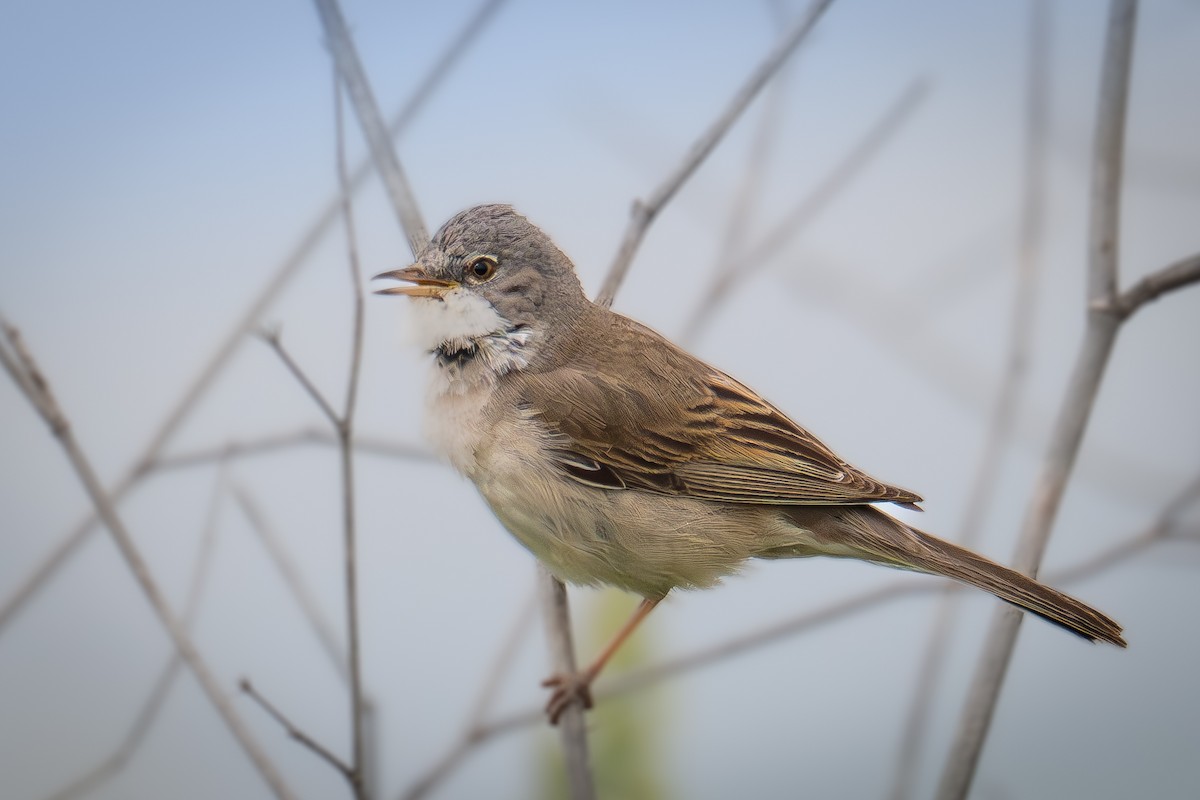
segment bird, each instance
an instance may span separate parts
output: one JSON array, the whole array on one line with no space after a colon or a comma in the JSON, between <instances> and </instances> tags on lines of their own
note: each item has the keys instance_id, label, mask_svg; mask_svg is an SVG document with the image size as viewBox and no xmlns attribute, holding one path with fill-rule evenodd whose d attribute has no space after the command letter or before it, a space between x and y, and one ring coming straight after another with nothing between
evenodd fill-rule
<instances>
[{"instance_id":1,"label":"bird","mask_svg":"<svg viewBox=\"0 0 1200 800\"><path fill-rule=\"evenodd\" d=\"M374 276L401 282L377 293L410 297L414 336L433 358L423 424L433 448L474 484L501 524L558 579L575 585L611 585L643 598L631 618L587 667L574 674L554 674L542 684L553 691L545 707L552 725L573 701L591 708L590 686L620 645L671 591L712 587L751 560L825 556L847 558L944 577L972 585L1086 639L1126 647L1121 626L1101 612L1059 591L960 546L922 532L878 508L887 504L919 510L920 495L875 479L852 465L746 385L690 354L650 328L586 298L572 262L549 236L508 205L488 204L463 210L443 225L410 266Z\"/></svg>"}]
</instances>

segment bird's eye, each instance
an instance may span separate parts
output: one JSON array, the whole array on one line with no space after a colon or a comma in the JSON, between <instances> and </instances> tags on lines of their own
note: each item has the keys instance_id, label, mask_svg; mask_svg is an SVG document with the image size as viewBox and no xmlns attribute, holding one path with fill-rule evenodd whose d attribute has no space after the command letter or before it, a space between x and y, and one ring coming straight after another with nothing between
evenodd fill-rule
<instances>
[{"instance_id":1,"label":"bird's eye","mask_svg":"<svg viewBox=\"0 0 1200 800\"><path fill-rule=\"evenodd\" d=\"M493 257L487 256L479 256L469 262L466 269L467 275L476 282L482 282L491 278L494 274L497 266L497 262Z\"/></svg>"}]
</instances>

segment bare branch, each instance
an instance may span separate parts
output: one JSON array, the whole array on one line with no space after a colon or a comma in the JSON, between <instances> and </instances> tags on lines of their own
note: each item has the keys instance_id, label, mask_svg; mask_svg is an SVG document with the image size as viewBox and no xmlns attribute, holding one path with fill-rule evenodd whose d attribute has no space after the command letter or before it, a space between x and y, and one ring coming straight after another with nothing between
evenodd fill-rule
<instances>
[{"instance_id":1,"label":"bare branch","mask_svg":"<svg viewBox=\"0 0 1200 800\"><path fill-rule=\"evenodd\" d=\"M353 771L350 766L324 746L293 724L277 707L272 704L256 690L248 679L244 678L240 681L240 689L263 709L270 716L280 724L290 737L309 749L326 761L353 783Z\"/></svg>"},{"instance_id":2,"label":"bare branch","mask_svg":"<svg viewBox=\"0 0 1200 800\"><path fill-rule=\"evenodd\" d=\"M584 708L580 697L575 697L563 712L559 721L559 730L563 745L570 796L572 800L595 800L596 792L591 770ZM544 591L542 606L546 617L547 636L555 671L562 675L571 675L577 672L566 589L560 581L539 564L539 579Z\"/></svg>"},{"instance_id":3,"label":"bare branch","mask_svg":"<svg viewBox=\"0 0 1200 800\"><path fill-rule=\"evenodd\" d=\"M451 773L479 740L485 717L496 696L499 685L511 665L522 637L532 621L538 593L532 591L511 625L486 673L486 678L480 689L460 737L441 757L418 778L402 796L403 800L418 800L423 797Z\"/></svg>"},{"instance_id":4,"label":"bare branch","mask_svg":"<svg viewBox=\"0 0 1200 800\"><path fill-rule=\"evenodd\" d=\"M353 212L352 190L349 183L345 158L344 129L340 85L334 76L335 98L336 155L338 181L340 192L342 216L345 228L348 266L351 280L353 303L353 325L350 363L342 419L343 427L352 429L357 403L357 395L362 362L364 319L364 294Z\"/></svg>"},{"instance_id":5,"label":"bare branch","mask_svg":"<svg viewBox=\"0 0 1200 800\"><path fill-rule=\"evenodd\" d=\"M699 332L700 324L711 315L721 302L730 296L736 282L763 268L853 181L895 135L928 95L930 84L926 79L918 78L907 86L856 144L816 187L795 206L752 247L722 264L685 325L685 338L692 338Z\"/></svg>"},{"instance_id":6,"label":"bare branch","mask_svg":"<svg viewBox=\"0 0 1200 800\"><path fill-rule=\"evenodd\" d=\"M294 447L313 444L327 446L338 446L337 435L322 429L304 428L294 431L270 435L247 441L232 440L222 445L201 448L176 454L162 456L147 465L147 473L206 465L216 462L257 455L264 455ZM375 436L355 436L354 449L359 452L382 457L421 461L436 461L433 455L420 447Z\"/></svg>"},{"instance_id":7,"label":"bare branch","mask_svg":"<svg viewBox=\"0 0 1200 800\"><path fill-rule=\"evenodd\" d=\"M804 14L784 35L770 53L733 98L723 113L693 145L682 163L654 192L647 201L635 201L629 225L614 261L596 299L597 304L607 307L611 305L636 252L650 225L656 216L717 145L766 83L796 49L815 25L832 0L815 0Z\"/></svg>"},{"instance_id":8,"label":"bare branch","mask_svg":"<svg viewBox=\"0 0 1200 800\"><path fill-rule=\"evenodd\" d=\"M414 256L422 250L429 240L429 235L414 195L398 158L348 30L337 0L315 0L318 11L335 63L349 94L372 157Z\"/></svg>"},{"instance_id":9,"label":"bare branch","mask_svg":"<svg viewBox=\"0 0 1200 800\"><path fill-rule=\"evenodd\" d=\"M1137 0L1112 0L1100 87L1093 164L1092 207L1089 235L1087 305L1112 300L1116 295L1122 153ZM1093 308L1089 309L1087 330L1027 512L1012 567L1031 576L1036 574L1080 446L1120 324L1115 316ZM962 800L968 794L1010 660L1023 614L1007 607L995 613L936 795L941 800Z\"/></svg>"},{"instance_id":10,"label":"bare branch","mask_svg":"<svg viewBox=\"0 0 1200 800\"><path fill-rule=\"evenodd\" d=\"M51 796L50 800L66 800L86 794L122 770L138 749L155 721L184 664L177 650L173 650L123 740L107 758ZM218 471L205 520L197 555L181 617L181 624L187 630L191 630L210 572L211 558L216 538L218 512L226 487L225 470Z\"/></svg>"},{"instance_id":11,"label":"bare branch","mask_svg":"<svg viewBox=\"0 0 1200 800\"><path fill-rule=\"evenodd\" d=\"M749 148L746 164L742 172L742 178L734 195L714 267L713 285L720 281L722 274L738 252L744 248L749 222L752 218L768 162L774 148L780 127L788 83L786 70L781 70L765 99L762 114L755 137ZM681 343L686 344L696 338L703 315L698 310L685 325L680 337ZM770 2L769 7L776 27L782 27L786 22L781 2Z\"/></svg>"},{"instance_id":12,"label":"bare branch","mask_svg":"<svg viewBox=\"0 0 1200 800\"><path fill-rule=\"evenodd\" d=\"M1041 256L1045 194L1046 121L1049 105L1049 44L1051 39L1049 7L1038 0L1030 4L1029 58L1027 76L1023 184L1017 270L1007 357L979 462L966 505L957 542L966 548L974 547L994 499L1005 454L1012 434L1031 356L1037 304L1037 278ZM927 733L934 695L942 683L943 671L957 616L958 604L955 596L947 592L938 604L929 641L917 670L917 681L910 700L896 761L897 769L891 793L892 800L905 800L911 796Z\"/></svg>"},{"instance_id":13,"label":"bare branch","mask_svg":"<svg viewBox=\"0 0 1200 800\"><path fill-rule=\"evenodd\" d=\"M195 378L186 388L131 466L108 492L113 503L117 505L140 480L228 362L246 335L257 326L262 315L284 289L339 218L341 193L330 199L307 227L221 342ZM469 45L483 32L505 0L485 0L435 60L408 101L391 119L388 130L393 139L405 130L464 53L472 52ZM0 607L0 630L57 571L85 540L98 519L91 512L70 530ZM373 172L370 158L361 161L350 174L351 186L356 193Z\"/></svg>"},{"instance_id":14,"label":"bare branch","mask_svg":"<svg viewBox=\"0 0 1200 800\"><path fill-rule=\"evenodd\" d=\"M334 422L338 435L341 467L343 506L344 574L349 676L350 682L353 767L351 781L357 797L366 797L366 754L357 581L357 537L354 483L353 427L359 378L361 370L364 315L363 289L358 257L353 213L345 164L344 129L340 86L336 69L333 82L335 114L337 175L342 197L342 209L345 228L354 304L351 362L348 374L344 414ZM336 0L331 0L324 4L336 9ZM415 198L408 197L413 203L411 211L416 214Z\"/></svg>"},{"instance_id":15,"label":"bare branch","mask_svg":"<svg viewBox=\"0 0 1200 800\"><path fill-rule=\"evenodd\" d=\"M235 484L231 490L234 498L249 524L251 529L258 538L313 631L339 677L348 682L348 668L345 653L337 635L301 575L299 570L279 536L249 492L242 486Z\"/></svg>"},{"instance_id":16,"label":"bare branch","mask_svg":"<svg viewBox=\"0 0 1200 800\"><path fill-rule=\"evenodd\" d=\"M293 376L316 403L321 411L337 429L342 423L339 416L332 406L282 344L278 330L264 329L259 331L260 338L270 346Z\"/></svg>"},{"instance_id":17,"label":"bare branch","mask_svg":"<svg viewBox=\"0 0 1200 800\"><path fill-rule=\"evenodd\" d=\"M1098 310L1110 311L1123 320L1129 317L1148 303L1155 300L1164 294L1200 281L1200 253L1183 259L1143 278L1110 303L1100 302L1094 307Z\"/></svg>"},{"instance_id":18,"label":"bare branch","mask_svg":"<svg viewBox=\"0 0 1200 800\"><path fill-rule=\"evenodd\" d=\"M99 518L109 530L120 552L180 655L188 665L210 701L276 796L283 798L294 797L281 776L242 721L182 625L170 609L165 597L99 481L90 463L76 441L68 421L57 404L49 386L15 330L0 317L0 323L16 356L11 356L6 348L0 348L0 362L48 425L61 446L94 505Z\"/></svg>"}]
</instances>

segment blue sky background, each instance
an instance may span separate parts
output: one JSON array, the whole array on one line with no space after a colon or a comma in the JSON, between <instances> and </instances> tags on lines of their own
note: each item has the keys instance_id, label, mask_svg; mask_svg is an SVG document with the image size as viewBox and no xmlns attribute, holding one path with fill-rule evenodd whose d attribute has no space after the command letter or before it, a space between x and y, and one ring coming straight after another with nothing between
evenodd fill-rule
<instances>
[{"instance_id":1,"label":"blue sky background","mask_svg":"<svg viewBox=\"0 0 1200 800\"><path fill-rule=\"evenodd\" d=\"M0 47L0 308L23 331L102 476L117 479L335 187L331 68L310 3L13 2L7 4ZM749 383L866 471L926 496L922 528L954 539L978 458L1006 344L1019 212L1028 4L838 0L784 74L781 123L747 239L751 242L806 194L913 79L930 81L928 98L873 164L766 265L736 288L690 346L701 356ZM513 202L575 258L586 289L598 289L636 198L650 194L767 51L777 30L767 4L729 2L564 4L511 0L473 43L398 146L430 227L476 202ZM1025 625L979 774L977 797L1192 797L1200 793L1197 608L1200 547L1164 544L1070 590L1126 624L1130 651L1088 646L1039 622ZM681 678L648 693L662 717L663 771L676 797L881 796L890 784L899 733L935 604L909 598ZM359 458L365 680L383 711L384 797L404 787L451 742L532 577L531 559L499 528L470 486L441 466ZM96 534L0 635L0 770L8 797L43 797L104 756L122 734L170 649L108 538ZM1069 565L1145 527L1200 469L1200 290L1190 289L1143 310L1122 333L1048 552L1047 569ZM1088 169L1105 4L1064 0L1052 4L1053 40L1045 245L1030 383L979 549L1009 560L1042 447L1081 336ZM1200 4L1189 0L1147 0L1140 11L1131 98L1121 267L1123 283L1200 249ZM301 725L344 753L347 729L343 690L232 500L219 504L219 542L195 637L228 687L246 674ZM761 99L654 224L615 307L675 337L709 281L764 106ZM716 591L672 597L641 634L662 659L905 576L858 564L811 561L757 564ZM0 599L5 599L89 506L59 450L11 384L0 380ZM138 757L95 797L264 797L266 789L189 679L181 680ZM330 618L342 618L335 453L309 446L231 464L229 478L252 493L282 534ZM170 444L172 452L323 424L317 411L261 343L249 338ZM264 318L330 397L341 398L349 344L350 301L341 233L327 237ZM347 2L345 12L386 115L399 108L476 4ZM394 299L370 298L359 422L363 433L419 443L425 365L404 340L405 307ZM148 479L121 508L172 599L181 604L216 472L202 467ZM975 594L965 604L920 775L920 796L934 785L994 602ZM539 732L487 744L443 788L440 797L527 797ZM407 264L407 245L375 181L355 200L364 275ZM245 702L238 704L303 797L341 797L341 779ZM502 688L501 710L537 704L547 657L536 629ZM350 161L364 152L351 118ZM581 614L598 593L576 592Z\"/></svg>"}]
</instances>

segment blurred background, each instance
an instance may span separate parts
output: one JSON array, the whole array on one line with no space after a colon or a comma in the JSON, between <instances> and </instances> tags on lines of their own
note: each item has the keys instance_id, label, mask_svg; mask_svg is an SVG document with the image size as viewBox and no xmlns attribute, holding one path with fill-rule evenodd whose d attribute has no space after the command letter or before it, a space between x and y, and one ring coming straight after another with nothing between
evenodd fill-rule
<instances>
[{"instance_id":1,"label":"blurred background","mask_svg":"<svg viewBox=\"0 0 1200 800\"><path fill-rule=\"evenodd\" d=\"M925 496L924 530L958 539L1010 345L1023 201L1032 2L841 0L652 227L614 304L751 385L865 471ZM277 272L336 193L332 69L314 7L306 3L16 2L7 3L0 45L0 308L23 333L102 477L112 485L143 457L154 434L264 287L279 288L260 315L329 398L341 404L349 361L352 300L343 230L334 224L282 285ZM398 150L431 229L470 204L509 201L557 240L593 295L612 260L634 199L651 194L804 6L749 2L556 3L514 0L496 5L398 137ZM306 731L342 755L349 752L345 685L258 535L247 507L280 539L319 611L343 637L342 541L336 448L292 437L329 426L268 346L248 335L164 444L164 459L279 437L294 444L217 463L212 457L145 473L119 508L176 608L183 608L208 527L212 553L192 624L197 643L231 692L244 676ZM379 796L397 797L455 743L533 587L534 561L500 528L468 482L419 455L426 358L406 344L404 301L368 296L358 424L361 436L394 449L357 455L363 653L366 688L377 709ZM936 594L910 594L630 694L590 718L604 798L881 797L892 791L912 695L938 606ZM1025 623L976 781L976 798L1199 796L1200 551L1194 507L1164 540L1066 588L1125 624L1130 650L1090 646L1034 619ZM97 529L0 627L0 795L46 798L103 761L120 744L170 657L171 647L107 534ZM1089 167L1106 3L1059 0L1043 3L1048 34L1042 221L1028 372L976 547L1007 562L1081 336ZM1191 288L1146 307L1122 330L1044 564L1048 577L1144 531L1200 472L1200 291ZM1148 0L1140 5L1131 88L1120 259L1123 285L1200 249L1200 2ZM716 590L670 597L640 632L628 661L655 664L894 582L924 579L857 563L817 560L754 564ZM6 604L91 508L55 441L8 379L0 380L0 601ZM186 672L172 686L141 747L91 798L264 797L268 790ZM480 6L476 1L384 3L349 0L343 8L385 116L402 109ZM537 724L485 740L432 792L432 797L553 797L557 739ZM965 594L919 755L907 758L914 797L935 786L995 601ZM301 797L348 797L343 779L241 696L236 704ZM362 273L368 276L410 262L406 241L376 179L354 197ZM495 691L489 717L538 707L549 659L535 619ZM571 590L581 658L588 658L637 600L617 593ZM792 216L885 117L888 133L813 213ZM747 253L750 263L694 318L722 265ZM347 117L349 161L365 155L355 119Z\"/></svg>"}]
</instances>

